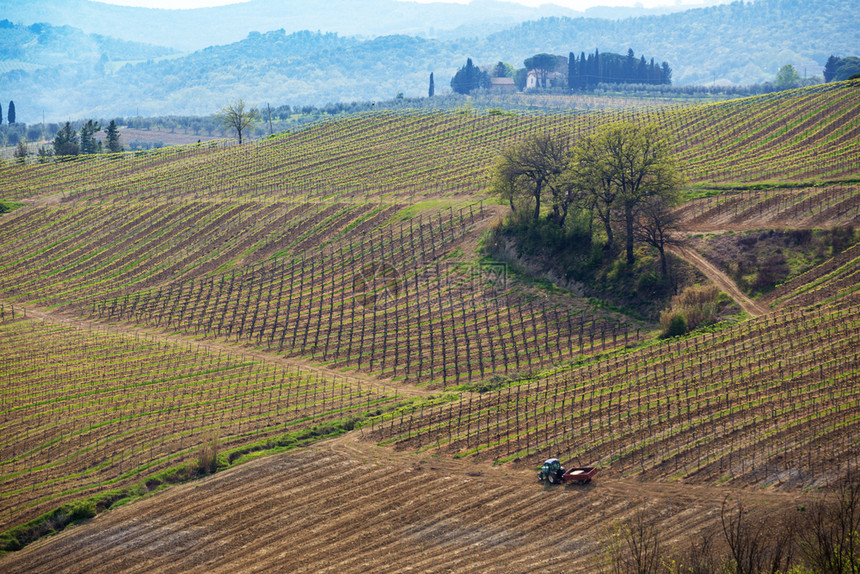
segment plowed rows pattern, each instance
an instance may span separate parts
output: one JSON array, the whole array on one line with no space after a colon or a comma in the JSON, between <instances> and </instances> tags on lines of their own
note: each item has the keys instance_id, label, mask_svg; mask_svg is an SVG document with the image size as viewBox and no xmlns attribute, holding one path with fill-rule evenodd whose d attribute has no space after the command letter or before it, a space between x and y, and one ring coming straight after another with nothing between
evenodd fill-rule
<instances>
[{"instance_id":1,"label":"plowed rows pattern","mask_svg":"<svg viewBox=\"0 0 860 574\"><path fill-rule=\"evenodd\" d=\"M95 305L91 316L100 319L120 319L212 337L221 337L296 356L305 356L339 367L352 366L383 377L402 377L412 382L448 385L544 365L575 355L634 343L639 337L634 323L605 314L591 315L585 302L556 304L533 300L507 284L505 267L468 264L447 258L486 216L479 206L428 218L412 218L407 225L385 228L356 242L331 248L311 258L269 264L127 295Z\"/></svg>"},{"instance_id":2,"label":"plowed rows pattern","mask_svg":"<svg viewBox=\"0 0 860 574\"><path fill-rule=\"evenodd\" d=\"M398 204L377 205L344 203L226 202L192 201L188 202L86 204L22 208L5 217L0 232L0 250L5 254L0 266L0 294L10 299L52 305L80 306L113 295L181 279L197 278L240 264L250 264L287 254L310 254L331 241L348 241L384 223L403 206Z\"/></svg>"},{"instance_id":3,"label":"plowed rows pattern","mask_svg":"<svg viewBox=\"0 0 860 574\"><path fill-rule=\"evenodd\" d=\"M0 530L26 521L68 500L132 483L157 471L194 458L205 440L218 436L222 450L323 422L394 405L393 397L347 378L325 379L305 371L275 367L247 357L209 352L205 349L26 320L0 323L0 370L3 380L0 396Z\"/></svg>"},{"instance_id":4,"label":"plowed rows pattern","mask_svg":"<svg viewBox=\"0 0 860 574\"><path fill-rule=\"evenodd\" d=\"M611 476L636 475L650 479L684 478L704 482L720 480L741 484L773 482L789 479L808 484L820 479L824 483L857 471L860 461L860 358L860 309L857 296L838 304L811 310L793 308L678 343L657 346L593 364L532 385L506 389L476 399L402 417L375 431L377 440L407 449L421 449L493 460L519 460L531 465L555 455L582 465L599 465Z\"/></svg>"},{"instance_id":5,"label":"plowed rows pattern","mask_svg":"<svg viewBox=\"0 0 860 574\"><path fill-rule=\"evenodd\" d=\"M192 485L176 487L149 499L110 512L89 524L65 531L46 544L39 544L0 559L0 565L12 572L142 572L231 573L267 570L302 573L384 572L594 572L603 537L614 519L627 519L642 502L667 547L673 540L682 548L699 530L719 528L717 510L727 489L647 484L599 479L593 490L574 487L539 488L532 473L479 465L451 465L439 460L398 457L380 462L374 453L351 456L323 446L259 460ZM757 495L771 510L799 505L792 497Z\"/></svg>"},{"instance_id":6,"label":"plowed rows pattern","mask_svg":"<svg viewBox=\"0 0 860 574\"><path fill-rule=\"evenodd\" d=\"M856 174L860 165L860 94L847 81L703 106L556 115L485 116L453 113L379 113L339 118L256 144L215 149L196 147L159 151L153 157L132 155L81 160L56 164L7 167L0 169L0 177L7 200L61 190L67 197L96 199L126 196L138 198L195 197L202 194L235 197L301 197L318 199L393 195L403 199L424 196L469 196L488 187L487 169L500 150L535 132L563 132L575 137L592 131L600 123L623 119L656 121L675 142L687 176L693 181L741 181L822 179Z\"/></svg>"},{"instance_id":7,"label":"plowed rows pattern","mask_svg":"<svg viewBox=\"0 0 860 574\"><path fill-rule=\"evenodd\" d=\"M860 221L860 185L833 185L833 186L798 189L780 189L765 191L728 192L716 197L689 201L678 210L684 231L701 231L753 229L781 227L786 228L816 228L839 225L853 225Z\"/></svg>"}]
</instances>

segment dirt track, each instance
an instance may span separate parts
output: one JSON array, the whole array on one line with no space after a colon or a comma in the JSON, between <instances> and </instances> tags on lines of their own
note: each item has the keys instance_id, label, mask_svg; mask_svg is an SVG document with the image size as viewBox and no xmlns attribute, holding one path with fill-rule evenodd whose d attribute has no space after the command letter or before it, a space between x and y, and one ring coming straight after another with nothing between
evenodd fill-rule
<instances>
[{"instance_id":1,"label":"dirt track","mask_svg":"<svg viewBox=\"0 0 860 574\"><path fill-rule=\"evenodd\" d=\"M767 307L747 297L727 275L694 250L685 246L675 246L667 248L667 250L689 262L697 268L726 293L745 311L755 318L769 312Z\"/></svg>"},{"instance_id":2,"label":"dirt track","mask_svg":"<svg viewBox=\"0 0 860 574\"><path fill-rule=\"evenodd\" d=\"M115 510L0 560L0 570L7 572L233 572L271 571L292 572L528 572L537 568L549 572L587 571L599 554L601 532L644 503L661 527L664 541L683 545L694 531L715 525L720 504L731 489L596 478L590 486L544 487L536 482L533 471L396 452L363 441L359 430L343 437L299 451L265 458ZM751 491L744 498L755 504L793 508L797 495Z\"/></svg>"}]
</instances>

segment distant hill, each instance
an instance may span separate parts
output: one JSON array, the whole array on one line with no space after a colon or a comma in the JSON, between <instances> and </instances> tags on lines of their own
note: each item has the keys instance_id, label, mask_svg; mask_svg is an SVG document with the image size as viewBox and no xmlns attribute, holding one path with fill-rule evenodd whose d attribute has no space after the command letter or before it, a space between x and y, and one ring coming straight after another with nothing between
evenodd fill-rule
<instances>
[{"instance_id":1,"label":"distant hill","mask_svg":"<svg viewBox=\"0 0 860 574\"><path fill-rule=\"evenodd\" d=\"M545 52L564 53L568 50L599 50L623 53L630 47L637 53L652 54L671 63L675 84L704 84L722 80L737 83L749 83L773 79L780 66L791 63L802 74L821 76L823 67L830 54L846 56L855 54L860 46L860 19L857 14L856 2L843 0L824 0L813 2L789 0L757 0L753 2L737 2L671 14L610 21L581 18L548 18L526 23L500 33L490 35L484 42L512 58L529 56L537 45Z\"/></svg>"},{"instance_id":2,"label":"distant hill","mask_svg":"<svg viewBox=\"0 0 860 574\"><path fill-rule=\"evenodd\" d=\"M46 22L56 25L70 25L88 32L107 33L128 40L158 44L184 51L198 50L213 45L233 43L244 38L252 31L266 32L283 28L287 33L305 30L333 32L343 35L368 37L381 35L404 34L433 37L456 29L456 34L469 37L486 35L526 21L551 16L575 16L583 13L548 4L536 8L514 3L495 0L480 0L467 4L444 2L422 3L393 0L328 0L325 4L300 0L255 0L219 7L188 10L161 10L118 6L85 0L0 0L0 16L25 23Z\"/></svg>"},{"instance_id":3,"label":"distant hill","mask_svg":"<svg viewBox=\"0 0 860 574\"><path fill-rule=\"evenodd\" d=\"M68 26L54 26L42 23L27 25L16 24L3 18L0 22L0 61L7 64L6 72L16 69L31 70L46 67L73 65L96 65L105 66L112 62L140 61L162 57L174 53L172 49L148 44L126 41L98 34L88 34L79 29ZM20 66L9 65L12 62L19 62Z\"/></svg>"},{"instance_id":4,"label":"distant hill","mask_svg":"<svg viewBox=\"0 0 860 574\"><path fill-rule=\"evenodd\" d=\"M21 66L10 73L0 65L1 99L15 99L21 121L36 121L43 109L49 119L135 115L210 114L237 96L258 104L322 105L328 102L389 99L402 92L406 97L426 97L430 72L434 73L437 94L446 92L453 75L469 56L480 66L503 60L519 67L524 59L540 51L562 54L599 51L626 53L628 48L671 66L674 84L708 84L714 82L752 83L773 79L780 66L791 62L803 76L820 75L828 55L853 56L860 41L853 2L838 0L805 3L781 0L760 0L750 3L733 3L677 13L615 20L560 17L543 18L483 37L444 39L401 34L370 38L318 32L292 32L288 29L250 33L241 41L209 47L186 55L159 59L149 56L134 65L95 66L91 63L38 68ZM240 6L271 10L269 25L279 21L274 0L254 0ZM36 0L26 3L36 15L57 4L55 0ZM463 9L474 10L483 5L496 17L495 4L472 3ZM79 5L91 10L93 2L71 0L62 6ZM406 13L414 14L415 5L396 2ZM19 3L0 0L0 10ZM101 30L116 34L118 26L103 26ZM159 33L153 32L150 41L157 42ZM384 13L381 20L400 16ZM106 57L113 60L112 50L105 50ZM342 0L346 11L351 0Z\"/></svg>"}]
</instances>

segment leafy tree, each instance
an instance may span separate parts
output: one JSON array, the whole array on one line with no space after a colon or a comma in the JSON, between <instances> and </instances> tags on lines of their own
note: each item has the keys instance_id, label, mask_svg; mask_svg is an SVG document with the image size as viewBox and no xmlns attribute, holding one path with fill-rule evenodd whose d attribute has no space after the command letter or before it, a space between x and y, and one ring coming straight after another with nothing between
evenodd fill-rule
<instances>
[{"instance_id":1,"label":"leafy tree","mask_svg":"<svg viewBox=\"0 0 860 574\"><path fill-rule=\"evenodd\" d=\"M617 204L625 225L626 252L628 265L634 263L634 232L638 214L649 198L659 196L670 198L681 184L681 176L668 141L653 123L642 125L629 122L620 122L604 125L591 135L580 140L574 148L569 166L570 174L570 186L593 197L593 206L599 208ZM611 214L607 213L604 223L610 235L609 239L611 247Z\"/></svg>"},{"instance_id":2,"label":"leafy tree","mask_svg":"<svg viewBox=\"0 0 860 574\"><path fill-rule=\"evenodd\" d=\"M7 117L9 126L16 123L16 113L14 101L10 101L8 107Z\"/></svg>"},{"instance_id":3,"label":"leafy tree","mask_svg":"<svg viewBox=\"0 0 860 574\"><path fill-rule=\"evenodd\" d=\"M467 94L476 89L489 87L489 75L473 65L471 58L468 58L466 65L458 70L452 79L450 84L453 91L462 94Z\"/></svg>"},{"instance_id":4,"label":"leafy tree","mask_svg":"<svg viewBox=\"0 0 860 574\"><path fill-rule=\"evenodd\" d=\"M101 152L102 148L102 144L94 138L95 134L101 131L101 126L95 120L89 120L81 127L80 136L80 154L96 154Z\"/></svg>"},{"instance_id":5,"label":"leafy tree","mask_svg":"<svg viewBox=\"0 0 860 574\"><path fill-rule=\"evenodd\" d=\"M70 123L66 122L65 126L58 132L53 141L54 153L57 156L77 156L80 152L79 140L77 132L73 130Z\"/></svg>"},{"instance_id":6,"label":"leafy tree","mask_svg":"<svg viewBox=\"0 0 860 574\"><path fill-rule=\"evenodd\" d=\"M783 90L798 87L801 79L799 74L792 64L786 64L780 68L776 76L775 85L776 83L777 88Z\"/></svg>"},{"instance_id":7,"label":"leafy tree","mask_svg":"<svg viewBox=\"0 0 860 574\"><path fill-rule=\"evenodd\" d=\"M434 76L432 72L430 74L429 84L428 97L430 98L434 97L435 93Z\"/></svg>"},{"instance_id":8,"label":"leafy tree","mask_svg":"<svg viewBox=\"0 0 860 574\"><path fill-rule=\"evenodd\" d=\"M246 132L260 116L259 111L254 107L247 109L244 100L240 98L220 110L215 116L221 123L224 129L228 131L235 131L238 138L239 144L242 144L243 132Z\"/></svg>"},{"instance_id":9,"label":"leafy tree","mask_svg":"<svg viewBox=\"0 0 860 574\"><path fill-rule=\"evenodd\" d=\"M824 80L826 84L834 80L840 60L841 59L835 56L836 55L831 55L828 59L824 67L823 74Z\"/></svg>"},{"instance_id":10,"label":"leafy tree","mask_svg":"<svg viewBox=\"0 0 860 574\"><path fill-rule=\"evenodd\" d=\"M860 74L860 58L852 56L840 59L833 80L836 81L842 81L852 79L858 74Z\"/></svg>"},{"instance_id":11,"label":"leafy tree","mask_svg":"<svg viewBox=\"0 0 860 574\"><path fill-rule=\"evenodd\" d=\"M493 68L490 75L494 78L513 78L516 71L512 65L501 61L499 61Z\"/></svg>"},{"instance_id":12,"label":"leafy tree","mask_svg":"<svg viewBox=\"0 0 860 574\"><path fill-rule=\"evenodd\" d=\"M567 199L567 187L562 176L568 160L569 142L566 136L550 134L537 134L503 151L492 171L491 191L502 198L507 200L515 214L525 202L531 203L533 210L531 219L538 220L540 216L543 194L548 189L552 195L551 204L553 211L552 218L563 227L570 203Z\"/></svg>"},{"instance_id":13,"label":"leafy tree","mask_svg":"<svg viewBox=\"0 0 860 574\"><path fill-rule=\"evenodd\" d=\"M124 151L120 141L120 135L115 120L111 120L106 131L106 140L108 151L111 153L118 153Z\"/></svg>"}]
</instances>

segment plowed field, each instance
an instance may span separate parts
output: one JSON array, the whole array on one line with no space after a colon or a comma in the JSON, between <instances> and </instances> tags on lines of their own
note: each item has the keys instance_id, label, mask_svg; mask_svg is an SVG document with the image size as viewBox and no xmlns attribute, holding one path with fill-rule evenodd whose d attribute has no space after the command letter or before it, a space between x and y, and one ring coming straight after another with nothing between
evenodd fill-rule
<instances>
[{"instance_id":1,"label":"plowed field","mask_svg":"<svg viewBox=\"0 0 860 574\"><path fill-rule=\"evenodd\" d=\"M530 470L399 453L370 445L356 432L296 453L269 457L190 485L185 485L109 513L0 561L0 567L7 572L315 572L587 572L596 567L602 544L614 522L642 507L648 510L667 544L683 545L701 529L716 528L720 506L730 489L595 478L590 486L541 487ZM752 506L767 506L770 511L797 507L799 494L756 492L745 497Z\"/></svg>"}]
</instances>

